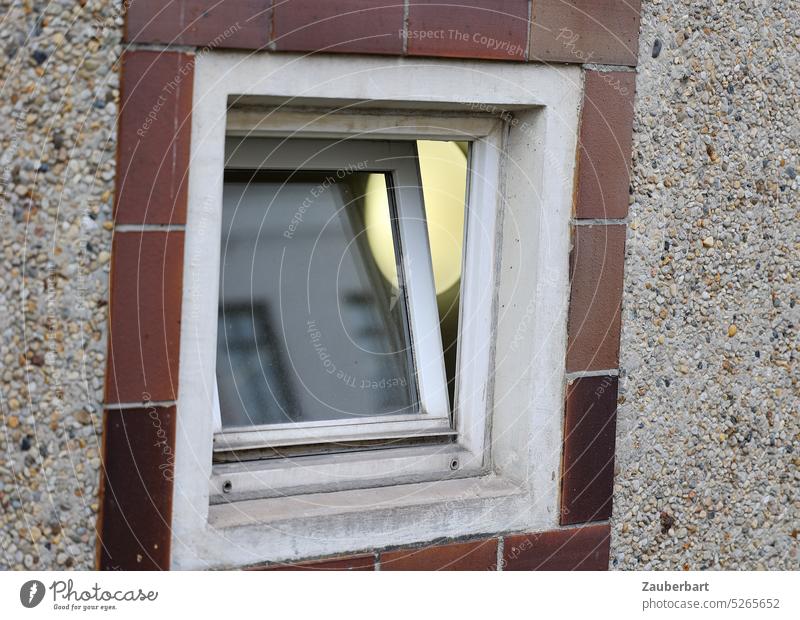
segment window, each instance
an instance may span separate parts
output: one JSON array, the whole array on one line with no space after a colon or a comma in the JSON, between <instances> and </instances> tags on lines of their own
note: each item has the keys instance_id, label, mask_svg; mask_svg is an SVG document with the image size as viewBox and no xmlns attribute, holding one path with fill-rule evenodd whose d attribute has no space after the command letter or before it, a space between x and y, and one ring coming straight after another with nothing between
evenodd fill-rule
<instances>
[{"instance_id":1,"label":"window","mask_svg":"<svg viewBox=\"0 0 800 620\"><path fill-rule=\"evenodd\" d=\"M223 53L196 58L192 128L175 466L173 567L201 568L330 555L475 533L547 529L557 524L568 288L569 227L581 85L580 68L450 61L253 54ZM451 170L431 169L431 161Z\"/></svg>"},{"instance_id":2,"label":"window","mask_svg":"<svg viewBox=\"0 0 800 620\"><path fill-rule=\"evenodd\" d=\"M468 144L441 141L269 138L229 138L226 144L217 369L220 408L214 449L218 461L282 456L282 447L293 447L296 454L322 446L328 451L396 445L403 439L447 439L454 433L453 425L462 244L467 175Z\"/></svg>"},{"instance_id":3,"label":"window","mask_svg":"<svg viewBox=\"0 0 800 620\"><path fill-rule=\"evenodd\" d=\"M326 139L302 137L306 132L298 131L279 137L228 135L225 145L217 343L214 454L216 487L212 502L297 491L298 467L285 460L292 457L417 446L449 445L462 452L456 421L462 416L457 400L461 275L471 140L369 139L369 135ZM266 460L285 461L286 485L277 476L248 483L253 470ZM448 448L446 466L427 473L438 476L461 475L463 458ZM336 487L371 484L360 476L351 481L342 476ZM486 463L481 447L472 451L472 468ZM307 110L296 114L312 122L327 112ZM281 117L286 111L262 109L268 117ZM322 476L310 488L330 488ZM503 122L492 117L491 124L501 127Z\"/></svg>"}]
</instances>

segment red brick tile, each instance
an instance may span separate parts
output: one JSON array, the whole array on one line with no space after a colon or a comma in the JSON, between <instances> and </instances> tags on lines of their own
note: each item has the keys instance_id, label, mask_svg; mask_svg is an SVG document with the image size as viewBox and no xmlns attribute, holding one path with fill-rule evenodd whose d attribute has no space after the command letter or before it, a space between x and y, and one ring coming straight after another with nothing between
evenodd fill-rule
<instances>
[{"instance_id":1,"label":"red brick tile","mask_svg":"<svg viewBox=\"0 0 800 620\"><path fill-rule=\"evenodd\" d=\"M98 548L99 568L105 570L162 570L170 568L171 523L175 433L175 408L150 407L148 408L106 411L104 427L104 453L102 465L102 510L100 515Z\"/></svg>"},{"instance_id":2,"label":"red brick tile","mask_svg":"<svg viewBox=\"0 0 800 620\"><path fill-rule=\"evenodd\" d=\"M568 372L613 369L618 367L621 314L621 300L623 285L626 225L579 225L573 227L573 247L570 259L571 292L568 321L568 344L566 365Z\"/></svg>"},{"instance_id":3,"label":"red brick tile","mask_svg":"<svg viewBox=\"0 0 800 620\"><path fill-rule=\"evenodd\" d=\"M407 50L410 55L418 55L513 60L525 60L528 35L528 0L462 0L450 3L439 0L412 0L409 5Z\"/></svg>"},{"instance_id":4,"label":"red brick tile","mask_svg":"<svg viewBox=\"0 0 800 620\"><path fill-rule=\"evenodd\" d=\"M591 63L635 66L637 62L640 13L640 0L533 0L530 45L530 59L545 62Z\"/></svg>"},{"instance_id":5,"label":"red brick tile","mask_svg":"<svg viewBox=\"0 0 800 620\"><path fill-rule=\"evenodd\" d=\"M383 0L327 0L323 3L316 0L285 0L273 5L273 41L277 51L310 51L389 54L403 54L403 40L402 36L404 7L402 2L387 2Z\"/></svg>"},{"instance_id":6,"label":"red brick tile","mask_svg":"<svg viewBox=\"0 0 800 620\"><path fill-rule=\"evenodd\" d=\"M614 375L577 378L567 389L565 412L561 489L561 524L566 525L611 519L612 509L618 379Z\"/></svg>"},{"instance_id":7,"label":"red brick tile","mask_svg":"<svg viewBox=\"0 0 800 620\"><path fill-rule=\"evenodd\" d=\"M184 234L179 232L150 231L115 233L112 251L110 326L106 383L106 403L135 403L150 400L158 402L175 400L177 395L182 289Z\"/></svg>"},{"instance_id":8,"label":"red brick tile","mask_svg":"<svg viewBox=\"0 0 800 620\"><path fill-rule=\"evenodd\" d=\"M194 56L181 53L149 51L132 51L123 53L117 159L115 219L117 224L185 224L189 157L190 153L191 121Z\"/></svg>"},{"instance_id":9,"label":"red brick tile","mask_svg":"<svg viewBox=\"0 0 800 620\"><path fill-rule=\"evenodd\" d=\"M575 199L576 205L575 210L577 218L625 218L628 212L635 85L635 74L631 72L607 72L585 71L585 88L581 122L577 173L578 181Z\"/></svg>"},{"instance_id":10,"label":"red brick tile","mask_svg":"<svg viewBox=\"0 0 800 620\"><path fill-rule=\"evenodd\" d=\"M512 536L506 537L504 542L503 561L503 571L530 571L607 570L609 561L610 527L605 524L586 527Z\"/></svg>"},{"instance_id":11,"label":"red brick tile","mask_svg":"<svg viewBox=\"0 0 800 620\"><path fill-rule=\"evenodd\" d=\"M406 549L382 553L380 559L380 571L474 571L489 570L497 565L497 539L491 539L482 541L449 544L415 549Z\"/></svg>"},{"instance_id":12,"label":"red brick tile","mask_svg":"<svg viewBox=\"0 0 800 620\"><path fill-rule=\"evenodd\" d=\"M251 570L305 571L374 571L374 555L361 555L348 557L289 564L274 565L257 568L252 568Z\"/></svg>"},{"instance_id":13,"label":"red brick tile","mask_svg":"<svg viewBox=\"0 0 800 620\"><path fill-rule=\"evenodd\" d=\"M271 0L134 0L128 7L126 17L125 41L136 43L157 43L190 45L216 48L262 49L268 44L271 25Z\"/></svg>"}]
</instances>

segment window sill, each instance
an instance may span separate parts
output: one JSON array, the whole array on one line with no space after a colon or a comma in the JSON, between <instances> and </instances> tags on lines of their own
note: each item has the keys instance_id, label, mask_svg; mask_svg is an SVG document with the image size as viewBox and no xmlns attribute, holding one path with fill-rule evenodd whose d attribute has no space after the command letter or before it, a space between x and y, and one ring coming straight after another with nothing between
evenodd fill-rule
<instances>
[{"instance_id":1,"label":"window sill","mask_svg":"<svg viewBox=\"0 0 800 620\"><path fill-rule=\"evenodd\" d=\"M491 473L485 476L450 480L245 501L210 506L206 530L185 535L175 531L173 555L175 569L223 568L265 561L291 561L309 557L340 554L380 547L410 544L420 540L529 529L545 529L555 524L555 514L540 523L530 521L532 498L527 487Z\"/></svg>"}]
</instances>

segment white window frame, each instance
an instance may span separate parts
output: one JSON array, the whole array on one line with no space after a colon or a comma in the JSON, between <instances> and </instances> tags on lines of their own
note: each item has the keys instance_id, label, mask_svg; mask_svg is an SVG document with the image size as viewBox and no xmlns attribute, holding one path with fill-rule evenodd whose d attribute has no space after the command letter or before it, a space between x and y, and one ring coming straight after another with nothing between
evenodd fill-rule
<instances>
[{"instance_id":1,"label":"white window frame","mask_svg":"<svg viewBox=\"0 0 800 620\"><path fill-rule=\"evenodd\" d=\"M431 331L436 340L414 350L418 370L420 360L434 366L420 373L420 395L425 399L425 374L441 373L441 377L427 377L428 392L434 391L432 415L380 420L371 424L375 430L366 429L367 424L343 421L317 423L276 425L271 428L215 435L215 450L243 448L258 434L274 448L326 438L330 441L348 442L359 440L440 437L451 436L453 441L443 444L364 451L356 455L329 455L295 461L289 458L214 464L210 481L210 502L214 504L252 498L263 498L478 475L487 472L487 404L491 334L492 297L485 294L493 285L493 244L498 211L500 161L504 121L485 114L479 124L474 116L454 115L395 117L392 125L374 132L376 115L350 109L345 123L334 114L317 111L294 111L288 106L272 109L257 107L258 127L246 130L246 137L283 134L282 138L312 135L313 139L354 137L377 146L363 151L362 159L373 160L379 158L378 145L384 140L400 135L407 140L413 127L416 138L473 140L471 149L478 166L471 166L468 203L484 204L485 208L467 208L465 230L484 231L466 238L463 253L474 261L464 265L460 307L461 320L468 321L470 337L459 340L455 402L451 423L438 324L438 312L433 304L421 312L435 317L411 331ZM410 305L434 302L432 272L428 269L417 282L409 282ZM249 141L243 152L225 160L225 167L251 168L268 155ZM347 154L327 149L315 156L308 167L336 169ZM412 254L428 252L427 231L423 224L420 230L406 230L404 238L419 244ZM246 122L237 111L228 111L226 140L242 132L230 129ZM402 192L419 191L419 183L408 183ZM284 164L298 164L299 157L286 154ZM397 133L397 127L404 127L403 135ZM316 124L308 134L305 128ZM296 123L289 133L289 122Z\"/></svg>"},{"instance_id":2,"label":"white window frame","mask_svg":"<svg viewBox=\"0 0 800 620\"><path fill-rule=\"evenodd\" d=\"M182 316L180 385L175 463L172 560L174 568L208 568L315 557L479 533L544 529L557 526L568 286L569 225L582 77L579 68L458 61L393 59L212 52L196 59ZM341 455L304 457L287 469L274 462L255 462L221 474L211 466L219 254L207 250L219 245L225 137L230 134L286 135L287 129L320 138L369 133L373 138L467 139L480 146L472 154L462 306L470 308L470 319L462 321L459 349L474 348L460 355L457 442L444 446L419 446ZM287 110L279 119L254 111L231 117L227 108L231 97ZM211 500L233 474L243 500L212 505ZM340 111L304 125L293 106L312 106ZM266 498L260 490L283 484L283 492ZM353 118L343 122L341 111L353 108ZM479 230L484 242L469 239Z\"/></svg>"}]
</instances>

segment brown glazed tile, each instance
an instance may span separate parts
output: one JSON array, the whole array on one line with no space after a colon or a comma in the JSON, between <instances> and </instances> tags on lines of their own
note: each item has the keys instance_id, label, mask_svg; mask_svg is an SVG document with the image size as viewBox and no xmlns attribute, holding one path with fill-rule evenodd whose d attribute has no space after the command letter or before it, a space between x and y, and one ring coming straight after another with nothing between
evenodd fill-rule
<instances>
[{"instance_id":1,"label":"brown glazed tile","mask_svg":"<svg viewBox=\"0 0 800 620\"><path fill-rule=\"evenodd\" d=\"M403 54L402 36L404 7L401 1L370 0L283 0L273 6L273 42L277 51L311 51L386 54Z\"/></svg>"},{"instance_id":2,"label":"brown glazed tile","mask_svg":"<svg viewBox=\"0 0 800 620\"><path fill-rule=\"evenodd\" d=\"M614 369L618 367L621 314L621 300L623 284L626 226L622 224L609 225L578 225L573 227L573 246L570 258L571 291L568 320L568 344L566 364L568 372Z\"/></svg>"},{"instance_id":3,"label":"brown glazed tile","mask_svg":"<svg viewBox=\"0 0 800 620\"><path fill-rule=\"evenodd\" d=\"M443 545L414 549L408 549L386 552L381 554L380 563L380 571L476 571L489 570L497 565L497 539Z\"/></svg>"},{"instance_id":4,"label":"brown glazed tile","mask_svg":"<svg viewBox=\"0 0 800 620\"><path fill-rule=\"evenodd\" d=\"M533 0L529 60L544 62L590 63L635 66L637 62L640 13L641 0Z\"/></svg>"},{"instance_id":5,"label":"brown glazed tile","mask_svg":"<svg viewBox=\"0 0 800 620\"><path fill-rule=\"evenodd\" d=\"M561 524L566 525L611 519L612 508L618 380L615 375L578 378L567 387L565 413L561 489Z\"/></svg>"},{"instance_id":6,"label":"brown glazed tile","mask_svg":"<svg viewBox=\"0 0 800 620\"><path fill-rule=\"evenodd\" d=\"M373 571L375 563L373 555L362 555L348 557L297 563L298 564L283 564L249 569L252 570L304 571Z\"/></svg>"},{"instance_id":7,"label":"brown glazed tile","mask_svg":"<svg viewBox=\"0 0 800 620\"><path fill-rule=\"evenodd\" d=\"M411 0L409 6L407 40L408 55L417 55L493 59L521 61L525 59L528 33L528 0L462 0L447 3L440 0Z\"/></svg>"},{"instance_id":8,"label":"brown glazed tile","mask_svg":"<svg viewBox=\"0 0 800 620\"><path fill-rule=\"evenodd\" d=\"M576 218L619 219L625 218L628 212L635 86L635 72L608 72L586 71L579 144L577 176L578 180L575 199Z\"/></svg>"},{"instance_id":9,"label":"brown glazed tile","mask_svg":"<svg viewBox=\"0 0 800 620\"><path fill-rule=\"evenodd\" d=\"M175 400L177 395L182 287L184 232L149 231L145 232L118 232L114 235L110 291L110 309L106 403L137 403L147 401L161 402Z\"/></svg>"},{"instance_id":10,"label":"brown glazed tile","mask_svg":"<svg viewBox=\"0 0 800 620\"><path fill-rule=\"evenodd\" d=\"M128 5L126 16L125 41L133 43L157 43L189 45L214 48L262 49L268 44L271 25L271 0L135 0Z\"/></svg>"},{"instance_id":11,"label":"brown glazed tile","mask_svg":"<svg viewBox=\"0 0 800 620\"><path fill-rule=\"evenodd\" d=\"M584 527L505 537L503 555L503 571L536 571L607 570L609 561L610 525L595 525Z\"/></svg>"},{"instance_id":12,"label":"brown glazed tile","mask_svg":"<svg viewBox=\"0 0 800 620\"><path fill-rule=\"evenodd\" d=\"M167 570L170 564L171 523L175 433L175 407L153 407L106 411L104 429L104 453L102 467L102 509L99 522L98 562L100 570Z\"/></svg>"},{"instance_id":13,"label":"brown glazed tile","mask_svg":"<svg viewBox=\"0 0 800 620\"><path fill-rule=\"evenodd\" d=\"M182 53L150 51L130 51L124 53L122 59L121 100L118 135L115 218L117 224L185 224L186 210L191 127L192 95L194 56Z\"/></svg>"}]
</instances>

